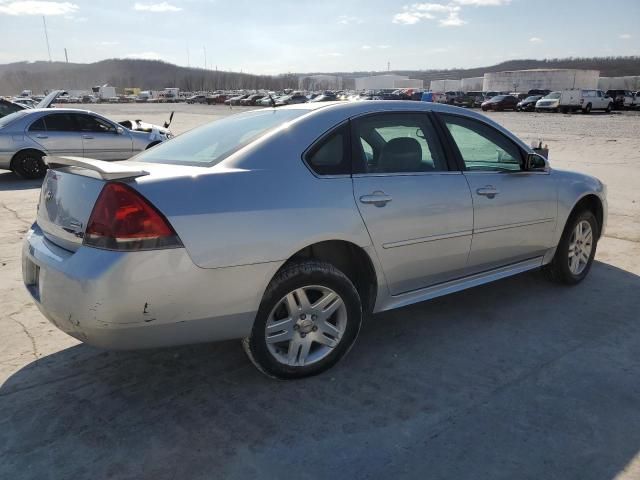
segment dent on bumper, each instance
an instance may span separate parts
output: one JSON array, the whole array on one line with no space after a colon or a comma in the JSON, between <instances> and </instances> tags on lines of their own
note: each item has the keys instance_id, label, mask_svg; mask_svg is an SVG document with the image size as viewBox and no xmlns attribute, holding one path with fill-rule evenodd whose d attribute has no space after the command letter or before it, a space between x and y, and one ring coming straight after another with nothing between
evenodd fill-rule
<instances>
[{"instance_id":1,"label":"dent on bumper","mask_svg":"<svg viewBox=\"0 0 640 480\"><path fill-rule=\"evenodd\" d=\"M195 266L184 248L164 250L133 252L115 252L81 246L75 253L63 250L47 240L35 224L28 234L23 247L23 273L25 284L42 313L58 328L86 343L109 349L132 349L174 345L239 338L249 334L265 288L279 267L278 262L214 269L205 269ZM33 272L36 266L38 270L38 282L34 285Z\"/></svg>"}]
</instances>

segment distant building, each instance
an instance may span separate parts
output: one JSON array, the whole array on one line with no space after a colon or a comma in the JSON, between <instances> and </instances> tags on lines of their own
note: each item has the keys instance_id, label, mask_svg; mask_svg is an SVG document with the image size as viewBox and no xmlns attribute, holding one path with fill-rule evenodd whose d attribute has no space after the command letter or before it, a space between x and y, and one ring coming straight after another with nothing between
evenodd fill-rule
<instances>
[{"instance_id":1,"label":"distant building","mask_svg":"<svg viewBox=\"0 0 640 480\"><path fill-rule=\"evenodd\" d=\"M464 78L460 80L460 90L464 92L478 91L482 91L483 87L484 77L471 77L469 78Z\"/></svg>"},{"instance_id":2,"label":"distant building","mask_svg":"<svg viewBox=\"0 0 640 480\"><path fill-rule=\"evenodd\" d=\"M627 90L636 91L640 90L640 76L624 76L622 77L600 77L598 81L598 88L606 91L607 90L620 89Z\"/></svg>"},{"instance_id":3,"label":"distant building","mask_svg":"<svg viewBox=\"0 0 640 480\"><path fill-rule=\"evenodd\" d=\"M595 70L563 69L534 69L530 70L509 71L485 73L482 91L520 92L527 92L533 89L562 90L575 88L588 89L594 89L598 88L599 71Z\"/></svg>"},{"instance_id":4,"label":"distant building","mask_svg":"<svg viewBox=\"0 0 640 480\"><path fill-rule=\"evenodd\" d=\"M461 80L444 79L442 80L432 80L430 83L430 90L433 92L441 93L449 91L461 91Z\"/></svg>"},{"instance_id":5,"label":"distant building","mask_svg":"<svg viewBox=\"0 0 640 480\"><path fill-rule=\"evenodd\" d=\"M385 74L374 76L355 78L355 90L359 91L364 90L379 90L388 89L411 88L423 88L424 83L423 80L415 79L411 79L407 76L392 74Z\"/></svg>"},{"instance_id":6,"label":"distant building","mask_svg":"<svg viewBox=\"0 0 640 480\"><path fill-rule=\"evenodd\" d=\"M341 90L343 87L343 80L341 76L325 75L319 74L317 75L301 76L298 80L298 88L301 90L314 90L318 91L323 90Z\"/></svg>"}]
</instances>

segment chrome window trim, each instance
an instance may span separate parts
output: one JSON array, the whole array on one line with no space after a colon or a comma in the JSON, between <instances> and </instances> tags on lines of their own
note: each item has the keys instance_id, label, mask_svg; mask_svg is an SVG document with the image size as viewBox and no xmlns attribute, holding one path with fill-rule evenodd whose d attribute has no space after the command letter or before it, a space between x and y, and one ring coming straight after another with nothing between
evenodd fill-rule
<instances>
[{"instance_id":1,"label":"chrome window trim","mask_svg":"<svg viewBox=\"0 0 640 480\"><path fill-rule=\"evenodd\" d=\"M376 177L386 177L409 176L416 176L439 175L460 175L464 172L458 171L427 171L423 172L415 172L377 173L374 172L370 173L363 173L353 174L351 178Z\"/></svg>"}]
</instances>

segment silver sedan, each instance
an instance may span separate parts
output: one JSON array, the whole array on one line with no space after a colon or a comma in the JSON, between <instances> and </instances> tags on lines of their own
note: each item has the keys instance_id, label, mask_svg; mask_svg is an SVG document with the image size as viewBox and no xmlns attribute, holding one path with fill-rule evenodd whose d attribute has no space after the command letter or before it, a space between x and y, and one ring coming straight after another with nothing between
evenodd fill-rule
<instances>
[{"instance_id":1,"label":"silver sedan","mask_svg":"<svg viewBox=\"0 0 640 480\"><path fill-rule=\"evenodd\" d=\"M0 168L12 170L24 178L37 178L43 176L46 170L43 160L44 155L71 155L109 161L128 159L135 154L159 143L171 137L171 133L168 129L154 126L138 130L139 125L132 122L127 123L128 128L93 112L75 109L48 108L40 109L25 109L0 118Z\"/></svg>"},{"instance_id":2,"label":"silver sedan","mask_svg":"<svg viewBox=\"0 0 640 480\"><path fill-rule=\"evenodd\" d=\"M408 305L541 267L553 281L576 285L588 275L607 216L606 189L599 180L585 175L556 170L515 136L482 115L456 107L420 102L373 102L315 103L247 112L205 125L126 161L117 163L66 157L47 157L50 169L43 184L37 219L23 245L23 282L44 315L60 329L88 344L111 349L132 349L240 338L250 358L263 373L283 379L317 374L333 365L350 350L366 315Z\"/></svg>"}]
</instances>

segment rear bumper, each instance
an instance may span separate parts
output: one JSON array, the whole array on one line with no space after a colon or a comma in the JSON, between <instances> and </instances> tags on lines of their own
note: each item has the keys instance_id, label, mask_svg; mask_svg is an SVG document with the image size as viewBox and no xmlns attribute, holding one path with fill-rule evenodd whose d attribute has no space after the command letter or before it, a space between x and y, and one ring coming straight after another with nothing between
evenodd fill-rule
<instances>
[{"instance_id":1,"label":"rear bumper","mask_svg":"<svg viewBox=\"0 0 640 480\"><path fill-rule=\"evenodd\" d=\"M240 338L249 335L265 288L281 264L276 262L215 269L205 269L195 266L184 248L135 252L115 252L81 246L75 253L65 250L46 240L38 226L34 225L28 233L23 246L23 277L25 285L40 310L57 328L86 343L108 349L138 349Z\"/></svg>"}]
</instances>

